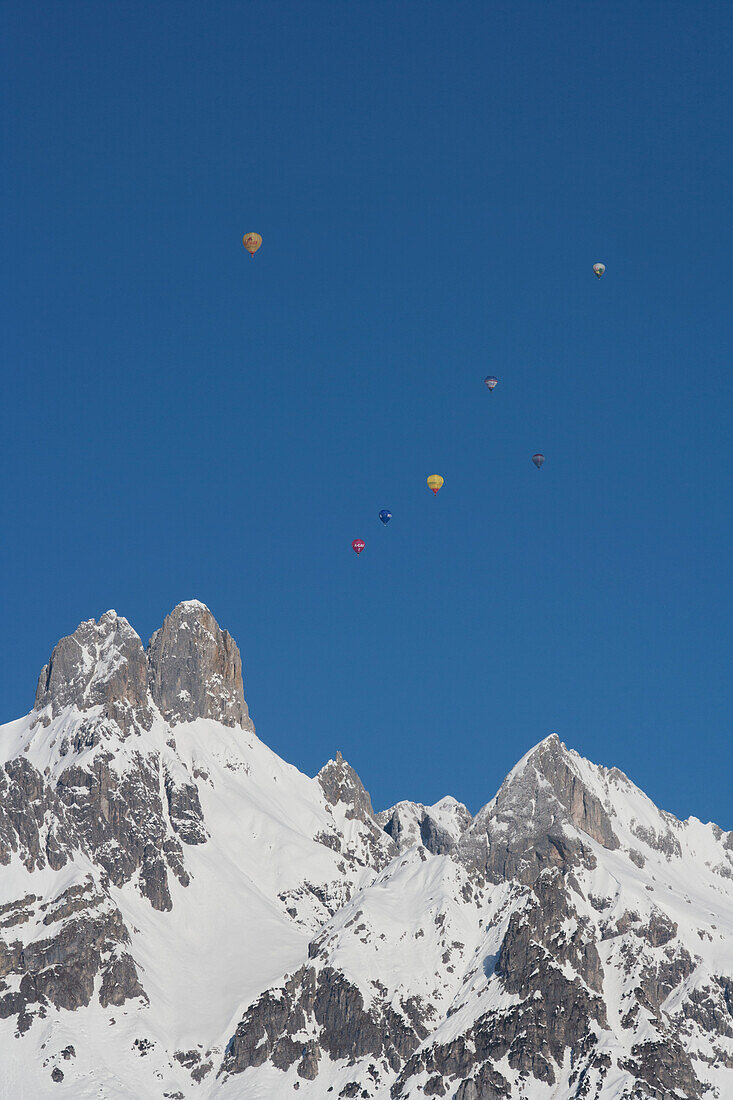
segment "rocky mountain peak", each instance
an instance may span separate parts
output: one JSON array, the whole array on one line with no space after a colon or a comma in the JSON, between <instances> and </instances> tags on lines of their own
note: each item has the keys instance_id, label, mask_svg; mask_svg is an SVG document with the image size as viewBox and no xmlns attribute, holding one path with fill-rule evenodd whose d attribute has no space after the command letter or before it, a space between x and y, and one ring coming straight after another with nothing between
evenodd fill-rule
<instances>
[{"instance_id":1,"label":"rocky mountain peak","mask_svg":"<svg viewBox=\"0 0 733 1100\"><path fill-rule=\"evenodd\" d=\"M213 719L227 726L254 730L244 697L241 658L237 645L227 631L222 631L209 609L196 599L179 603L166 618L161 628L153 634L147 650L149 688L153 699L166 721L172 725L201 717Z\"/></svg>"},{"instance_id":2,"label":"rocky mountain peak","mask_svg":"<svg viewBox=\"0 0 733 1100\"><path fill-rule=\"evenodd\" d=\"M499 819L514 821L518 813L544 818L549 812L557 821L563 818L605 847L613 849L618 846L609 815L597 795L591 788L590 776L584 773L582 758L567 748L557 735L553 734L538 744L511 772L498 792L494 805L495 816ZM589 765L590 771L600 771L595 765Z\"/></svg>"},{"instance_id":3,"label":"rocky mountain peak","mask_svg":"<svg viewBox=\"0 0 733 1100\"><path fill-rule=\"evenodd\" d=\"M61 639L40 674L35 699L36 721L46 725L66 707L73 706L83 712L102 706L102 717L112 719L126 735L135 726L149 729L153 715L151 697L170 726L202 717L215 720L227 726L254 730L244 697L241 661L238 647L227 631L222 631L208 608L197 600L181 602L166 618L161 628L152 636L146 653L139 637L127 620L110 609L98 620L83 621L72 634Z\"/></svg>"},{"instance_id":4,"label":"rocky mountain peak","mask_svg":"<svg viewBox=\"0 0 733 1100\"><path fill-rule=\"evenodd\" d=\"M107 706L125 702L134 707L145 708L147 703L147 664L141 640L125 618L110 609L97 621L91 619L81 623L72 634L61 639L55 646L49 661L43 668L39 677L35 700L35 710L40 711L50 706L52 718L66 707L73 705L83 712L99 705Z\"/></svg>"},{"instance_id":5,"label":"rocky mountain peak","mask_svg":"<svg viewBox=\"0 0 733 1100\"><path fill-rule=\"evenodd\" d=\"M377 820L388 835L392 838L402 852L418 843L434 854L447 854L454 851L462 833L469 827L473 819L466 806L451 796L447 796L431 806L409 801L403 801L377 815Z\"/></svg>"},{"instance_id":6,"label":"rocky mountain peak","mask_svg":"<svg viewBox=\"0 0 733 1100\"><path fill-rule=\"evenodd\" d=\"M347 805L346 817L362 820L372 819L375 817L370 797L356 772L344 759L339 749L335 760L330 760L319 772L317 778L328 802L332 805L342 802Z\"/></svg>"},{"instance_id":7,"label":"rocky mountain peak","mask_svg":"<svg viewBox=\"0 0 733 1100\"><path fill-rule=\"evenodd\" d=\"M609 813L593 789L593 773L600 771L572 752L553 734L529 751L508 775L494 799L481 810L461 839L461 848L467 860L479 866L492 878L514 877L530 885L545 867L555 866L568 870L577 860L589 864L594 860L583 837L588 837L609 849L617 849L620 843L614 831Z\"/></svg>"}]
</instances>

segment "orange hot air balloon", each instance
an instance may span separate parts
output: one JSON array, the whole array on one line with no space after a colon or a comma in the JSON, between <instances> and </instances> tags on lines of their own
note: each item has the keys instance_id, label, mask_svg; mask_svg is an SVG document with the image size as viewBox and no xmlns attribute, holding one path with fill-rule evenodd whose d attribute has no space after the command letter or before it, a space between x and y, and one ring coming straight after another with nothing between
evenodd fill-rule
<instances>
[{"instance_id":1,"label":"orange hot air balloon","mask_svg":"<svg viewBox=\"0 0 733 1100\"><path fill-rule=\"evenodd\" d=\"M432 491L436 495L444 483L444 478L440 475L434 474L427 477L427 485Z\"/></svg>"},{"instance_id":2,"label":"orange hot air balloon","mask_svg":"<svg viewBox=\"0 0 733 1100\"><path fill-rule=\"evenodd\" d=\"M255 252L259 249L262 244L262 237L257 233L251 232L243 235L243 245L253 258Z\"/></svg>"}]
</instances>

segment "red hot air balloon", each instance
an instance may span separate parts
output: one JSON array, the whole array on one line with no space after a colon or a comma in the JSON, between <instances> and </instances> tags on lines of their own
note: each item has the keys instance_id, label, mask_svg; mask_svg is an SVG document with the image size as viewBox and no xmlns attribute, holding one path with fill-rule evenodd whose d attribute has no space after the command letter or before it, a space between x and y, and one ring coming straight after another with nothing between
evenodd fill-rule
<instances>
[{"instance_id":1,"label":"red hot air balloon","mask_svg":"<svg viewBox=\"0 0 733 1100\"><path fill-rule=\"evenodd\" d=\"M363 540L359 539L355 539L352 543L352 547L357 556L364 550L365 544Z\"/></svg>"}]
</instances>

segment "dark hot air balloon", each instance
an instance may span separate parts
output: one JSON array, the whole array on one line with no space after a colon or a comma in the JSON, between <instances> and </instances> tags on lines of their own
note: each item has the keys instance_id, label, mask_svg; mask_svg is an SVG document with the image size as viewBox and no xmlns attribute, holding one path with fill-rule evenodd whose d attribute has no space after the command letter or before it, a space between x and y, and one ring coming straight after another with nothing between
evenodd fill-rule
<instances>
[{"instance_id":1,"label":"dark hot air balloon","mask_svg":"<svg viewBox=\"0 0 733 1100\"><path fill-rule=\"evenodd\" d=\"M379 518L385 526L390 521L392 517L392 513L387 509L382 509L379 513Z\"/></svg>"},{"instance_id":2,"label":"dark hot air balloon","mask_svg":"<svg viewBox=\"0 0 733 1100\"><path fill-rule=\"evenodd\" d=\"M535 465L538 469L541 467L545 460L545 456L541 453L537 453L532 456L532 460Z\"/></svg>"}]
</instances>

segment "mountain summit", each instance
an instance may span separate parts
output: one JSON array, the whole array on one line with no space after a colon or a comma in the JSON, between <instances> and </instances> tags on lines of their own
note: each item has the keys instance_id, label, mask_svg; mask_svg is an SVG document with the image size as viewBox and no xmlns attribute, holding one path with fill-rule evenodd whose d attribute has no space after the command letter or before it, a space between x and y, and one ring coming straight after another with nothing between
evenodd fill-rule
<instances>
[{"instance_id":1,"label":"mountain summit","mask_svg":"<svg viewBox=\"0 0 733 1100\"><path fill-rule=\"evenodd\" d=\"M111 609L98 620L81 623L73 634L60 640L40 675L34 708L52 718L70 704L85 712L97 705L112 707L117 717L127 708L146 712L151 699L169 725L202 717L212 718L224 725L253 729L244 698L241 661L238 648L228 632L221 630L209 609L197 600L181 602L166 618L144 652L141 640L127 621Z\"/></svg>"},{"instance_id":2,"label":"mountain summit","mask_svg":"<svg viewBox=\"0 0 733 1100\"><path fill-rule=\"evenodd\" d=\"M192 721L200 717L213 719L227 726L237 726L254 730L244 698L241 659L237 645L226 631L221 630L207 607L196 600L180 603L165 620L162 627L152 635L148 648L148 676L151 695L162 716L171 725Z\"/></svg>"},{"instance_id":3,"label":"mountain summit","mask_svg":"<svg viewBox=\"0 0 733 1100\"><path fill-rule=\"evenodd\" d=\"M145 647L127 620L110 611L60 640L40 674L33 711L0 728L0 1093L3 1097L148 1098L230 1097L275 1100L291 1096L409 1100L432 1096L471 1100L724 1100L733 1095L733 834L660 811L621 771L595 766L551 735L526 754L475 818L451 795L432 805L404 801L377 814L359 776L339 752L311 779L280 759L256 736L245 700L239 649L205 606L194 599L177 605Z\"/></svg>"}]
</instances>

